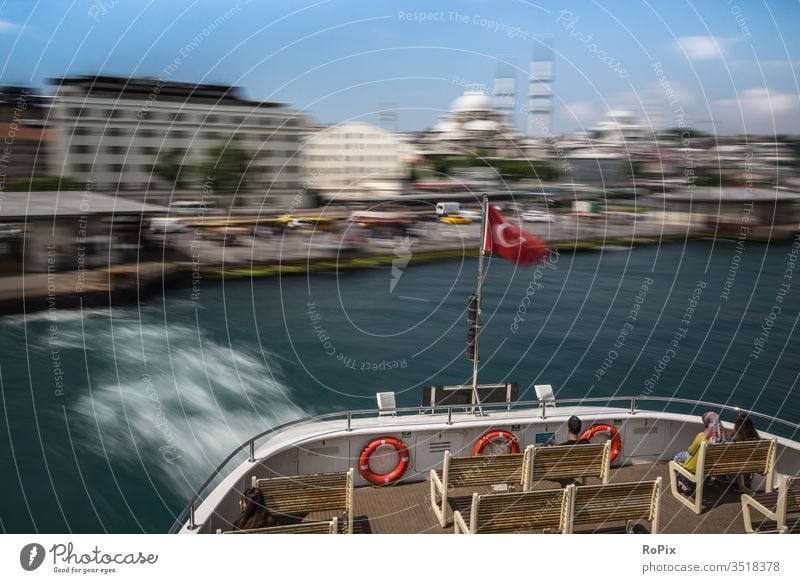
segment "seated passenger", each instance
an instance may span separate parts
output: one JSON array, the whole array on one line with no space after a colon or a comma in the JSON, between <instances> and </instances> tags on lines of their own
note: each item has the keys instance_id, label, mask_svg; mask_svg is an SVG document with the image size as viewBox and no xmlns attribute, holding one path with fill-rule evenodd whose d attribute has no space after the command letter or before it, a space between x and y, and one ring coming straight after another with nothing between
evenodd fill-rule
<instances>
[{"instance_id":1,"label":"seated passenger","mask_svg":"<svg viewBox=\"0 0 800 583\"><path fill-rule=\"evenodd\" d=\"M740 412L735 422L732 439L733 442L750 441L759 440L760 437L755 427L751 417L744 412ZM744 474L744 484L747 489L751 489L752 474Z\"/></svg>"},{"instance_id":2,"label":"seated passenger","mask_svg":"<svg viewBox=\"0 0 800 583\"><path fill-rule=\"evenodd\" d=\"M567 441L561 443L560 445L567 445L586 444L591 442L587 439L580 439L580 434L582 426L582 421L576 416L574 415L569 418L567 425L568 431L568 437Z\"/></svg>"},{"instance_id":3,"label":"seated passenger","mask_svg":"<svg viewBox=\"0 0 800 583\"><path fill-rule=\"evenodd\" d=\"M714 412L707 412L702 415L702 420L705 427L704 431L697 434L687 451L682 451L675 455L674 460L679 463L690 472L695 473L697 468L697 454L702 443L712 444L725 443L730 441L729 436L722 426L718 415ZM678 474L678 487L685 494L690 493L691 489L690 483L682 476Z\"/></svg>"},{"instance_id":4,"label":"seated passenger","mask_svg":"<svg viewBox=\"0 0 800 583\"><path fill-rule=\"evenodd\" d=\"M260 489L255 487L251 487L244 492L239 502L241 516L233 523L236 530L245 530L263 528L275 526L275 520L272 514L266 506L263 495Z\"/></svg>"},{"instance_id":5,"label":"seated passenger","mask_svg":"<svg viewBox=\"0 0 800 583\"><path fill-rule=\"evenodd\" d=\"M743 412L740 412L735 422L732 439L733 442L760 440L760 437L750 416Z\"/></svg>"}]
</instances>

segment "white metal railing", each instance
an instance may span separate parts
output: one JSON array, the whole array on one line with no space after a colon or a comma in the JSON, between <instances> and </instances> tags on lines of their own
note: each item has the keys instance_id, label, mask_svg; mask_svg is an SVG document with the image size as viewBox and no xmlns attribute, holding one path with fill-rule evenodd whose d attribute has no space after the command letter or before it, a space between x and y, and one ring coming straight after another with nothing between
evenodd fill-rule
<instances>
[{"instance_id":1,"label":"white metal railing","mask_svg":"<svg viewBox=\"0 0 800 583\"><path fill-rule=\"evenodd\" d=\"M622 403L618 408L625 409L632 415L642 412L654 412L659 410L637 408L640 402L661 403L668 405L689 405L694 408L713 409L735 413L744 412L756 420L767 421L771 427L776 424L791 432L790 439L794 439L800 428L800 424L784 420L777 417L733 406L711 402L686 399L643 396L620 396L616 397L594 397L572 398L543 401L539 400L480 404L483 416L494 410L539 409L538 415L540 419L547 419L548 409L558 414L558 408L553 409L553 405L581 405L604 403L606 407L615 402ZM198 503L206 490L240 452L248 448L250 463L255 462L256 443L264 438L293 427L305 424L316 424L322 421L343 420L345 431L352 431L354 418L370 416L377 418L381 411L377 409L366 409L337 412L306 417L291 421L269 429L251 438L231 452L219 465L209 477L196 491L189 503L178 516L168 532L177 533L188 520L188 528L192 529L197 528L194 518ZM467 404L460 405L404 407L392 410L400 416L416 414L447 415L447 424L452 425L457 422L453 418L453 411L474 410L474 406ZM667 412L666 406L659 411ZM375 427L386 427L376 423ZM371 428L363 425L358 428Z\"/></svg>"}]
</instances>

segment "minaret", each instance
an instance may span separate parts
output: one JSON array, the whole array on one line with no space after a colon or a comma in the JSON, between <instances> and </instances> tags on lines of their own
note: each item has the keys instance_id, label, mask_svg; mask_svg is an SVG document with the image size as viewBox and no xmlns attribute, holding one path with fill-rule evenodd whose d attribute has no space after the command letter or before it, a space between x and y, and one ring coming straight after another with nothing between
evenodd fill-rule
<instances>
[{"instance_id":1,"label":"minaret","mask_svg":"<svg viewBox=\"0 0 800 583\"><path fill-rule=\"evenodd\" d=\"M391 133L398 134L397 111L397 103L379 103L379 123L381 128Z\"/></svg>"},{"instance_id":2,"label":"minaret","mask_svg":"<svg viewBox=\"0 0 800 583\"><path fill-rule=\"evenodd\" d=\"M516 88L516 77L513 67L509 64L501 62L498 65L497 74L494 81L493 98L494 108L503 115L504 122L511 126L515 126Z\"/></svg>"},{"instance_id":3,"label":"minaret","mask_svg":"<svg viewBox=\"0 0 800 583\"><path fill-rule=\"evenodd\" d=\"M553 70L553 57L552 48L548 45L552 40L552 36L536 37L537 44L534 50L534 58L530 64L530 81L528 97L528 137L541 137L550 135L551 127L551 121Z\"/></svg>"}]
</instances>

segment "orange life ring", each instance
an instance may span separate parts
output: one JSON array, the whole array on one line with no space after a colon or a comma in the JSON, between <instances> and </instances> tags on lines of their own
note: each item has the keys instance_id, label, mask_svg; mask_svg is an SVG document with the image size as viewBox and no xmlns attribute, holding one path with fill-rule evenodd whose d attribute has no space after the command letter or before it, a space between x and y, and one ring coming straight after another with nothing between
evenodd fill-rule
<instances>
[{"instance_id":1,"label":"orange life ring","mask_svg":"<svg viewBox=\"0 0 800 583\"><path fill-rule=\"evenodd\" d=\"M476 443L472 451L472 455L475 456L480 455L485 447L493 440L499 438L505 438L509 443L509 449L508 453L512 454L519 453L519 443L517 438L510 432L502 430L494 430L483 435Z\"/></svg>"},{"instance_id":2,"label":"orange life ring","mask_svg":"<svg viewBox=\"0 0 800 583\"><path fill-rule=\"evenodd\" d=\"M610 434L611 442L611 446L610 461L613 462L620 454L622 442L620 434L616 428L607 424L594 424L587 429L579 438L589 440L596 434L602 432L607 432Z\"/></svg>"},{"instance_id":3,"label":"orange life ring","mask_svg":"<svg viewBox=\"0 0 800 583\"><path fill-rule=\"evenodd\" d=\"M405 444L398 439L391 437L384 437L371 441L362 451L359 457L359 467L361 475L372 484L377 485L383 485L391 483L399 479L405 472L409 464L409 453ZM378 474L370 470L369 462L369 458L377 449L384 445L389 445L394 447L399 457L399 461L396 467L388 473L384 474Z\"/></svg>"}]
</instances>

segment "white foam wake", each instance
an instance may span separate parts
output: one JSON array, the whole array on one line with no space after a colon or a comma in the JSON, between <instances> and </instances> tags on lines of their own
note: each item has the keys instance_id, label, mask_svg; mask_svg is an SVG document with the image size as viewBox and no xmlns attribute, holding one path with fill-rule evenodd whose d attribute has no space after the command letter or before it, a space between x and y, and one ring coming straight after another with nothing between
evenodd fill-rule
<instances>
[{"instance_id":1,"label":"white foam wake","mask_svg":"<svg viewBox=\"0 0 800 583\"><path fill-rule=\"evenodd\" d=\"M184 494L191 492L234 447L267 428L303 415L302 410L293 404L269 353L263 360L258 346L225 346L190 324L159 321L153 312L146 314L141 323L135 310L113 311L113 317L100 324L86 322L83 329L92 329L92 334L84 334L72 327L62 330L57 341L69 349L79 344L90 358L89 369L92 387L73 402L72 413L85 419L87 429L76 437L84 447L112 462L146 474L154 486L164 483Z\"/></svg>"}]
</instances>

